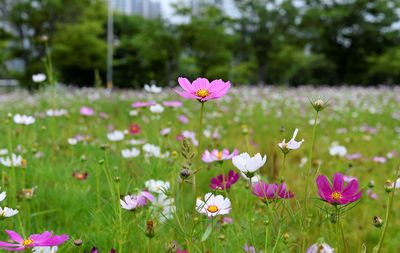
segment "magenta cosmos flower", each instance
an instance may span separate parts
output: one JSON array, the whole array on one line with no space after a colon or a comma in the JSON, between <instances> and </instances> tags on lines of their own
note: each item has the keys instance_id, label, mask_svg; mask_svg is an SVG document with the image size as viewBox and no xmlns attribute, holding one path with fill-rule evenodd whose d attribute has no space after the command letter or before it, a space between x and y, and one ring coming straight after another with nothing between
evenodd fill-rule
<instances>
[{"instance_id":1,"label":"magenta cosmos flower","mask_svg":"<svg viewBox=\"0 0 400 253\"><path fill-rule=\"evenodd\" d=\"M359 192L359 184L357 179L354 179L349 182L345 188L344 185L345 182L344 177L341 173L336 173L333 178L332 187L330 184L326 176L323 175L319 175L316 180L319 196L320 194L321 199L325 201L334 205L345 205L356 201L361 198L363 192L361 189Z\"/></svg>"},{"instance_id":2,"label":"magenta cosmos flower","mask_svg":"<svg viewBox=\"0 0 400 253\"><path fill-rule=\"evenodd\" d=\"M228 160L232 159L234 156L238 155L238 151L236 148L231 154L228 149L223 149L221 152L215 149L210 152L207 150L205 150L202 156L202 161L206 163L211 163L215 161L219 161Z\"/></svg>"},{"instance_id":3,"label":"magenta cosmos flower","mask_svg":"<svg viewBox=\"0 0 400 253\"><path fill-rule=\"evenodd\" d=\"M56 246L62 244L69 239L68 235L62 234L64 235L55 235L53 236L52 232L46 231L41 234L34 234L28 237L28 239L23 239L19 234L14 231L9 230L5 230L11 240L17 243L12 243L4 242L0 241L0 248L7 251L22 251L26 249L30 249L34 247Z\"/></svg>"},{"instance_id":4,"label":"magenta cosmos flower","mask_svg":"<svg viewBox=\"0 0 400 253\"><path fill-rule=\"evenodd\" d=\"M294 193L290 191L286 191L286 185L287 184L283 183L280 185L276 184L270 184L261 181L254 183L252 187L252 193L263 201L268 202L281 198L282 199L287 199L292 198L294 197Z\"/></svg>"},{"instance_id":5,"label":"magenta cosmos flower","mask_svg":"<svg viewBox=\"0 0 400 253\"><path fill-rule=\"evenodd\" d=\"M239 173L236 173L232 170L230 170L228 174L228 178L227 176L223 174L219 175L216 177L211 179L210 187L212 190L221 189L223 190L228 189L235 183L238 181L239 177Z\"/></svg>"},{"instance_id":6,"label":"magenta cosmos flower","mask_svg":"<svg viewBox=\"0 0 400 253\"><path fill-rule=\"evenodd\" d=\"M204 78L198 78L191 84L188 79L181 77L177 79L183 90L175 90L180 96L189 99L195 99L201 102L204 102L213 99L218 99L226 95L227 92L231 86L230 82L225 82L220 79L214 80L210 83L208 79Z\"/></svg>"}]
</instances>

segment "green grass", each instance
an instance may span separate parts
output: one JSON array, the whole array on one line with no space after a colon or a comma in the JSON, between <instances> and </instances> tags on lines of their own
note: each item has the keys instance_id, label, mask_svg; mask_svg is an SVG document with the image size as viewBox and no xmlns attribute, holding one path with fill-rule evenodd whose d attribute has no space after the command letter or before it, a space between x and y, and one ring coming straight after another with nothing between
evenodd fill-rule
<instances>
[{"instance_id":1,"label":"green grass","mask_svg":"<svg viewBox=\"0 0 400 253\"><path fill-rule=\"evenodd\" d=\"M179 174L185 161L181 154L181 143L174 138L184 130L197 131L201 103L191 100L183 100L183 107L165 110L160 116L152 114L148 108L140 109L138 116L130 117L131 102L153 100L160 102L167 100L179 100L178 94L168 91L158 94L147 94L137 91L118 91L108 94L101 90L58 90L56 99L57 107L67 109L69 115L60 117L48 117L43 113L51 107L51 93L46 91L31 96L18 92L3 98L0 117L0 148L11 149L28 161L26 168L8 168L1 165L3 191L7 191L8 197L1 205L19 209L19 215L1 221L0 230L11 229L26 235L47 230L70 235L71 240L60 248L59 252L85 252L95 245L103 252L123 246L122 252L165 252L168 247L175 244L192 252L242 252L245 244L254 245L257 250L264 250L266 231L268 231L268 253L276 243L275 252L302 252L302 242L307 247L323 237L328 244L335 247L337 235L333 225L319 207L329 207L319 200L314 179L309 177L311 191L307 218L303 216L306 165L300 168L301 159L309 155L312 127L309 123L315 112L307 99L322 96L330 101L330 106L320 114L313 157L313 171L318 167L330 179L335 172L357 177L365 190L372 179L376 184L372 190L380 197L374 201L364 193L360 203L343 217L342 222L349 252L361 252L364 244L369 253L378 242L382 230L371 225L374 215L385 217L387 195L383 187L384 181L396 179L395 170L399 163L398 156L379 164L372 161L373 156L384 156L393 150L400 152L399 122L392 115L399 112L399 89L379 88L339 88L307 88L291 89L269 88L241 88L233 90L222 101L210 101L205 104L204 127L219 130L222 139L215 140L203 137L201 149L237 148L242 152L267 154L268 161L261 171L264 180L272 183L272 175L279 173L277 181L284 180L295 194L295 198L275 205L271 214L268 207L250 193L246 181L241 178L230 190L229 197L232 203L232 212L228 215L234 222L215 229L205 242L200 242L210 220L194 211L195 198L190 184L179 184ZM164 223L154 219L155 236L149 244L144 232L146 223L154 214L148 206L132 212L119 209L118 188L122 196L143 189L145 181L151 179L171 181L171 194L175 199L177 213L174 219ZM146 158L142 155L127 160L121 156L121 149L131 147L127 140L142 138L148 143L161 146L162 153L176 151L179 156L166 159ZM381 252L398 252L400 236L399 196L395 195L393 214ZM202 164L202 169L197 175L198 195L203 198L205 193L210 192L208 185L211 178L235 167L227 160L220 169L218 164ZM290 152L287 158L285 171L282 171L283 156L277 145L283 139L289 140L295 128L300 130L297 139L306 139L300 149ZM143 131L137 136L126 136L123 142L108 142L107 134L111 128L125 130L131 123L138 123ZM343 157L329 156L329 147L335 140L346 147L349 154L361 152L363 159L350 161ZM35 115L36 122L30 126L17 125L6 113ZM98 116L84 117L78 113L81 106L91 106L97 113L104 112L110 117L103 119ZM32 200L15 198L15 190L37 187ZM66 141L77 134L88 136L85 142L72 146ZM73 171L85 171L89 173L87 180L79 181L72 177ZM176 120L181 113L189 117L189 124L185 125ZM371 126L377 129L376 134L360 131L361 126ZM242 133L243 124L249 128L250 148L246 144L246 135ZM171 133L165 138L158 133L166 127L171 127ZM83 239L83 245L79 247L73 245L74 239ZM277 238L278 232L288 234L288 239ZM111 184L110 188L104 170L110 172ZM347 134L336 133L339 128L347 128ZM310 225L309 229L302 229L303 221ZM88 99L95 94L100 95L94 100ZM6 234L0 234L1 240L6 240ZM103 143L108 147L102 150Z\"/></svg>"}]
</instances>

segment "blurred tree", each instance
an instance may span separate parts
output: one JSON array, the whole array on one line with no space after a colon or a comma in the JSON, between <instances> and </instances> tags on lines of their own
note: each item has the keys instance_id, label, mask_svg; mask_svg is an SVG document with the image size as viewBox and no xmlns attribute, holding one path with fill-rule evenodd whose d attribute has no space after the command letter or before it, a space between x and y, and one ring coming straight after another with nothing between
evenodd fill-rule
<instances>
[{"instance_id":1,"label":"blurred tree","mask_svg":"<svg viewBox=\"0 0 400 253\"><path fill-rule=\"evenodd\" d=\"M83 14L89 7L98 8L101 1L93 0L70 0L67 2L60 0L39 0L35 1L19 0L0 0L3 11L9 25L13 33L15 43L11 44L12 57L22 59L25 70L17 76L20 80L22 85L26 85L30 87L35 86L31 79L32 74L39 72L44 72L43 64L41 61L45 54L45 49L41 37L45 35L48 39L50 47L52 47L53 41L53 37L59 27L64 27L68 24L80 21ZM87 30L88 34L91 32Z\"/></svg>"},{"instance_id":2,"label":"blurred tree","mask_svg":"<svg viewBox=\"0 0 400 253\"><path fill-rule=\"evenodd\" d=\"M114 63L115 82L118 86L125 87L141 87L145 83L153 80L157 82L161 85L166 85L170 81L176 79L180 49L179 41L172 28L163 21L159 19L146 19L140 16L131 16L116 14L114 20L114 27L117 40Z\"/></svg>"},{"instance_id":3,"label":"blurred tree","mask_svg":"<svg viewBox=\"0 0 400 253\"><path fill-rule=\"evenodd\" d=\"M104 29L106 17L106 11L104 3L99 1L92 1L92 5L84 9L75 22L69 23L59 23L56 28L56 31L53 38L53 59L60 74L60 81L67 83L82 85L90 85L94 83L96 77L95 75L96 71L104 74L106 63L106 41L104 37Z\"/></svg>"},{"instance_id":4,"label":"blurred tree","mask_svg":"<svg viewBox=\"0 0 400 253\"><path fill-rule=\"evenodd\" d=\"M400 6L400 1L394 0L381 0L377 1L363 0L342 1L336 0L306 0L306 12L301 23L305 30L303 34L305 39L310 42L310 47L312 51L323 55L335 65L335 78L334 83L371 83L368 79L369 64L368 59L369 55L378 55L383 53L390 47L394 46L398 41L399 30L393 29L392 25L400 19L396 11Z\"/></svg>"},{"instance_id":5,"label":"blurred tree","mask_svg":"<svg viewBox=\"0 0 400 253\"><path fill-rule=\"evenodd\" d=\"M240 17L237 21L236 31L240 34L240 39L238 44L238 57L242 60L247 60L253 53L257 64L258 80L259 84L265 84L267 80L271 82L276 81L267 77L267 71L274 63L276 55L286 43L295 43L296 37L295 20L298 15L296 8L290 0L234 0L240 12Z\"/></svg>"},{"instance_id":6,"label":"blurred tree","mask_svg":"<svg viewBox=\"0 0 400 253\"><path fill-rule=\"evenodd\" d=\"M385 53L368 57L368 61L371 65L368 75L371 83L380 84L400 84L400 46L396 46L398 47L389 48Z\"/></svg>"},{"instance_id":7,"label":"blurred tree","mask_svg":"<svg viewBox=\"0 0 400 253\"><path fill-rule=\"evenodd\" d=\"M189 9L184 7L176 10L182 15L190 18L190 22L179 25L178 29L183 49L183 61L181 61L180 70L182 74L192 79L201 76L213 79L221 78L226 80L229 78L229 74L233 57L232 47L233 43L233 31L230 27L232 22L221 10L213 6L206 6L199 11L196 15ZM187 65L189 58L194 66Z\"/></svg>"}]
</instances>

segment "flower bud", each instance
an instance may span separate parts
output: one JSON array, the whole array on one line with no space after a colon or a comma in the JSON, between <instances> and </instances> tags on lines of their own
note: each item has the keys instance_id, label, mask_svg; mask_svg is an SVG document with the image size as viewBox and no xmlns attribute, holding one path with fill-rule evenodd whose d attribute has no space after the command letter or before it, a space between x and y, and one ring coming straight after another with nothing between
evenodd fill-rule
<instances>
[{"instance_id":1,"label":"flower bud","mask_svg":"<svg viewBox=\"0 0 400 253\"><path fill-rule=\"evenodd\" d=\"M108 145L106 144L101 144L100 148L103 150L106 150L108 147Z\"/></svg>"},{"instance_id":2,"label":"flower bud","mask_svg":"<svg viewBox=\"0 0 400 253\"><path fill-rule=\"evenodd\" d=\"M191 174L190 170L185 168L181 170L180 173L180 177L183 179L187 179Z\"/></svg>"},{"instance_id":3,"label":"flower bud","mask_svg":"<svg viewBox=\"0 0 400 253\"><path fill-rule=\"evenodd\" d=\"M146 222L146 226L145 233L148 238L153 238L155 234L154 229L154 225L153 220L147 220Z\"/></svg>"},{"instance_id":4,"label":"flower bud","mask_svg":"<svg viewBox=\"0 0 400 253\"><path fill-rule=\"evenodd\" d=\"M283 242L284 244L288 244L290 236L289 237L289 233L285 232L283 235Z\"/></svg>"},{"instance_id":5,"label":"flower bud","mask_svg":"<svg viewBox=\"0 0 400 253\"><path fill-rule=\"evenodd\" d=\"M393 189L393 184L391 180L386 180L384 184L384 188L387 193L390 193Z\"/></svg>"},{"instance_id":6,"label":"flower bud","mask_svg":"<svg viewBox=\"0 0 400 253\"><path fill-rule=\"evenodd\" d=\"M318 112L323 110L327 105L325 101L321 99L318 99L312 102L311 103L314 109Z\"/></svg>"},{"instance_id":7,"label":"flower bud","mask_svg":"<svg viewBox=\"0 0 400 253\"><path fill-rule=\"evenodd\" d=\"M374 216L373 219L373 225L378 228L382 226L384 222L383 221L379 216Z\"/></svg>"},{"instance_id":8,"label":"flower bud","mask_svg":"<svg viewBox=\"0 0 400 253\"><path fill-rule=\"evenodd\" d=\"M73 241L74 245L77 246L81 246L83 242L81 239L77 239Z\"/></svg>"},{"instance_id":9,"label":"flower bud","mask_svg":"<svg viewBox=\"0 0 400 253\"><path fill-rule=\"evenodd\" d=\"M105 160L104 162L104 159L102 159L97 162L101 165L104 164Z\"/></svg>"},{"instance_id":10,"label":"flower bud","mask_svg":"<svg viewBox=\"0 0 400 253\"><path fill-rule=\"evenodd\" d=\"M376 185L375 184L374 180L371 180L368 184L369 189L370 188L372 188Z\"/></svg>"}]
</instances>

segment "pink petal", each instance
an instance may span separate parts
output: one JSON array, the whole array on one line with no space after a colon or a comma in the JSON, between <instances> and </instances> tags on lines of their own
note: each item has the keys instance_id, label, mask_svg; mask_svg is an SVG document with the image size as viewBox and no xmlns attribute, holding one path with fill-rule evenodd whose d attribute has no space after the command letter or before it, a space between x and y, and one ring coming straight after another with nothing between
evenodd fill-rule
<instances>
[{"instance_id":1,"label":"pink petal","mask_svg":"<svg viewBox=\"0 0 400 253\"><path fill-rule=\"evenodd\" d=\"M194 81L193 81L192 85L193 85L196 91L200 89L204 89L208 90L210 85L209 81L207 80L209 79L203 78L198 78Z\"/></svg>"},{"instance_id":2,"label":"pink petal","mask_svg":"<svg viewBox=\"0 0 400 253\"><path fill-rule=\"evenodd\" d=\"M14 231L9 230L5 230L5 231L8 235L10 239L19 243L22 243L23 242L23 238L17 233Z\"/></svg>"},{"instance_id":3,"label":"pink petal","mask_svg":"<svg viewBox=\"0 0 400 253\"><path fill-rule=\"evenodd\" d=\"M196 91L196 90L187 78L179 77L178 80L179 85L186 91L190 93L192 93Z\"/></svg>"},{"instance_id":4,"label":"pink petal","mask_svg":"<svg viewBox=\"0 0 400 253\"><path fill-rule=\"evenodd\" d=\"M332 193L332 189L331 188L328 180L326 176L322 175L321 175L317 177L316 181L318 189L318 192L321 198L325 200L327 200L327 198L329 198Z\"/></svg>"},{"instance_id":5,"label":"pink petal","mask_svg":"<svg viewBox=\"0 0 400 253\"><path fill-rule=\"evenodd\" d=\"M344 183L344 178L342 174L340 173L336 173L333 178L333 190L336 191L342 192Z\"/></svg>"},{"instance_id":6,"label":"pink petal","mask_svg":"<svg viewBox=\"0 0 400 253\"><path fill-rule=\"evenodd\" d=\"M176 89L174 91L180 95L181 97L189 99L198 99L198 97L193 94L189 93L186 91L180 91Z\"/></svg>"},{"instance_id":7,"label":"pink petal","mask_svg":"<svg viewBox=\"0 0 400 253\"><path fill-rule=\"evenodd\" d=\"M343 190L342 195L343 196L348 196L353 195L358 191L359 187L358 181L356 180L352 180L348 183L347 187Z\"/></svg>"}]
</instances>

